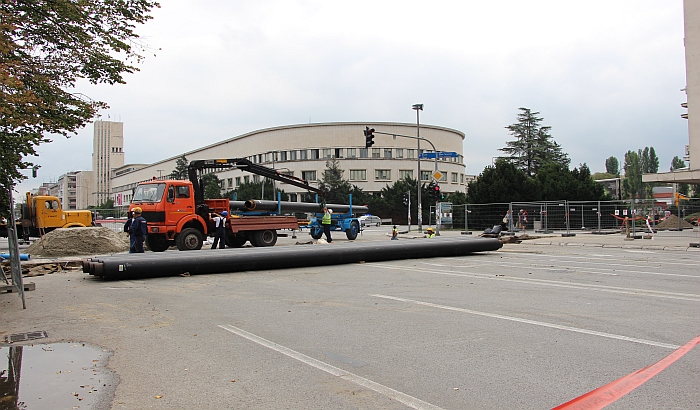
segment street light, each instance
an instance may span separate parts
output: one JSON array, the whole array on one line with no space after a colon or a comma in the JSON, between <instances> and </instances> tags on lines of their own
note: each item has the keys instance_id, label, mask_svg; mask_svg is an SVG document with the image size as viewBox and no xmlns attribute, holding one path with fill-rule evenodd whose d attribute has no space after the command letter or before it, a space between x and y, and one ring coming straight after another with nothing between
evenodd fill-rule
<instances>
[{"instance_id":1,"label":"street light","mask_svg":"<svg viewBox=\"0 0 700 410\"><path fill-rule=\"evenodd\" d=\"M421 205L422 207L421 198L421 175L420 160L421 162L420 153L420 129L419 112L423 110L423 104L413 104L412 109L416 110L417 120L417 150L418 164L417 168L418 176L418 191L417 195L418 219L418 232L422 232L422 212Z\"/></svg>"}]
</instances>

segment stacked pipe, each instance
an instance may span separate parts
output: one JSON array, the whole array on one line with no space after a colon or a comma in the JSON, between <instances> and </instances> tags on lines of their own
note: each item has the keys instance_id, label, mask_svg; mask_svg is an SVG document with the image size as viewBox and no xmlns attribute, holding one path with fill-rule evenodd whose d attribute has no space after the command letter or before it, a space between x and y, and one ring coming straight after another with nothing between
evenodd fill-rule
<instances>
[{"instance_id":1,"label":"stacked pipe","mask_svg":"<svg viewBox=\"0 0 700 410\"><path fill-rule=\"evenodd\" d=\"M496 238L442 238L395 241L357 242L348 243L341 246L328 245L284 246L275 247L215 250L205 250L186 252L131 254L122 254L96 257L83 260L83 272L110 280L173 276L185 273L200 274L227 273L241 271L279 269L354 263L362 261L369 262L419 258L464 256L476 252L500 250L502 243Z\"/></svg>"},{"instance_id":2,"label":"stacked pipe","mask_svg":"<svg viewBox=\"0 0 700 410\"><path fill-rule=\"evenodd\" d=\"M300 212L319 213L323 211L323 205L318 203L290 202L282 200L279 204L282 212ZM247 200L244 204L244 208L249 211L278 211L278 201L266 200ZM335 213L350 213L350 205L336 204L327 204L325 205ZM365 206L353 205L351 210L355 214L363 214L368 212L368 207ZM231 209L240 209L239 201L231 201Z\"/></svg>"}]
</instances>

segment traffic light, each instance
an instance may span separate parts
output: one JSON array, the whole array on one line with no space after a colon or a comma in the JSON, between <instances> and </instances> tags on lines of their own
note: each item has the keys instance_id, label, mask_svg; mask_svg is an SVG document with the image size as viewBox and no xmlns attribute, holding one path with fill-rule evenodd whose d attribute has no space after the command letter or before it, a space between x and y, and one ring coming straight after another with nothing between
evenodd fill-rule
<instances>
[{"instance_id":1,"label":"traffic light","mask_svg":"<svg viewBox=\"0 0 700 410\"><path fill-rule=\"evenodd\" d=\"M439 200L443 199L443 197L441 193L441 189L439 185L437 184L435 184L434 191L434 196L435 200Z\"/></svg>"},{"instance_id":2,"label":"traffic light","mask_svg":"<svg viewBox=\"0 0 700 410\"><path fill-rule=\"evenodd\" d=\"M374 136L373 134L375 130L366 126L366 129L364 130L364 134L366 138L366 148L369 149L374 143L373 138L374 140Z\"/></svg>"},{"instance_id":3,"label":"traffic light","mask_svg":"<svg viewBox=\"0 0 700 410\"><path fill-rule=\"evenodd\" d=\"M436 199L435 196L435 189L436 185L434 181L431 181L428 186L428 195L429 199L433 200Z\"/></svg>"},{"instance_id":4,"label":"traffic light","mask_svg":"<svg viewBox=\"0 0 700 410\"><path fill-rule=\"evenodd\" d=\"M407 191L403 196L403 202L404 206L408 206L409 204L409 195L410 195Z\"/></svg>"}]
</instances>

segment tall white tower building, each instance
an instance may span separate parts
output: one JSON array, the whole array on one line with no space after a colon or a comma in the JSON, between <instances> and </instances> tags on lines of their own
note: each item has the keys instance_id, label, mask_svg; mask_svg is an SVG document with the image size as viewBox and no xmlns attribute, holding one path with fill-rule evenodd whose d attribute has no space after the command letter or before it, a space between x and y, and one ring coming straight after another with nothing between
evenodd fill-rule
<instances>
[{"instance_id":1,"label":"tall white tower building","mask_svg":"<svg viewBox=\"0 0 700 410\"><path fill-rule=\"evenodd\" d=\"M123 122L103 121L99 120L94 122L93 150L92 159L93 180L92 201L95 205L101 205L110 198L110 185L111 173L113 169L124 166L123 137Z\"/></svg>"}]
</instances>

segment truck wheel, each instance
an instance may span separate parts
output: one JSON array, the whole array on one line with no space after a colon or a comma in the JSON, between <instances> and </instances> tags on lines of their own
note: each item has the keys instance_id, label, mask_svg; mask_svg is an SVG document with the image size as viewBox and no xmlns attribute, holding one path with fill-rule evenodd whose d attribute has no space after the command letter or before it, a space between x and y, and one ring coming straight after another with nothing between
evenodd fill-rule
<instances>
[{"instance_id":1,"label":"truck wheel","mask_svg":"<svg viewBox=\"0 0 700 410\"><path fill-rule=\"evenodd\" d=\"M178 249L181 251L190 250L197 250L201 249L203 241L201 233L197 229L193 228L185 228L178 236L176 240Z\"/></svg>"},{"instance_id":2,"label":"truck wheel","mask_svg":"<svg viewBox=\"0 0 700 410\"><path fill-rule=\"evenodd\" d=\"M232 232L227 232L226 237L226 242L227 246L237 248L241 247L247 242L248 238L244 233L240 232L236 234Z\"/></svg>"},{"instance_id":3,"label":"truck wheel","mask_svg":"<svg viewBox=\"0 0 700 410\"><path fill-rule=\"evenodd\" d=\"M148 249L154 252L162 252L168 249L169 245L169 241L167 239L164 235L148 234L145 240L146 245Z\"/></svg>"},{"instance_id":4,"label":"truck wheel","mask_svg":"<svg viewBox=\"0 0 700 410\"><path fill-rule=\"evenodd\" d=\"M274 230L265 230L261 231L255 231L252 235L251 239L251 243L256 247L261 247L274 246L276 242L277 238L277 232Z\"/></svg>"},{"instance_id":5,"label":"truck wheel","mask_svg":"<svg viewBox=\"0 0 700 410\"><path fill-rule=\"evenodd\" d=\"M319 228L312 228L311 227L310 234L312 237L312 238L317 240L321 238L323 235L323 230Z\"/></svg>"},{"instance_id":6,"label":"truck wheel","mask_svg":"<svg viewBox=\"0 0 700 410\"><path fill-rule=\"evenodd\" d=\"M359 225L357 221L352 221L349 228L346 231L346 235L347 239L351 240L355 240L357 238L359 231Z\"/></svg>"}]
</instances>

